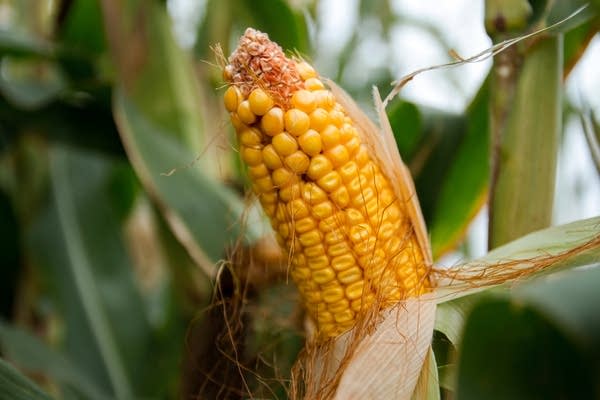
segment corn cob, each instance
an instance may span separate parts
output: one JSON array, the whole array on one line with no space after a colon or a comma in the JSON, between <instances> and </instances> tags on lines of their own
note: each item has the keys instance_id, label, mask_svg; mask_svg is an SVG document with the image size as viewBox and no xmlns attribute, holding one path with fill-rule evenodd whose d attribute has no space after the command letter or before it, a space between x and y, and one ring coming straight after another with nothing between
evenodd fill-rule
<instances>
[{"instance_id":1,"label":"corn cob","mask_svg":"<svg viewBox=\"0 0 600 400\"><path fill-rule=\"evenodd\" d=\"M375 304L385 307L410 296L416 296L429 290L426 263L406 210L407 204L399 198L378 160L364 142L365 134L319 77L315 70L304 60L287 58L280 47L269 40L266 34L248 28L225 66L223 74L229 85L224 95L224 103L237 134L241 158L247 166L253 189L270 220L279 243L290 256L290 274L298 287L309 314L316 324L319 338L324 339L336 336L351 328L360 314Z\"/></svg>"}]
</instances>

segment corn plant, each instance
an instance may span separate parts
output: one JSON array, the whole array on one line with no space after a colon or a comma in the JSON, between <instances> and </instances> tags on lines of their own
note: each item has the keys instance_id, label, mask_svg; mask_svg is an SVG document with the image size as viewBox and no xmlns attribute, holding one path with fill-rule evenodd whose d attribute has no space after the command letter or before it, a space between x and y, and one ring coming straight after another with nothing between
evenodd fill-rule
<instances>
[{"instance_id":1,"label":"corn plant","mask_svg":"<svg viewBox=\"0 0 600 400\"><path fill-rule=\"evenodd\" d=\"M167 5L154 0L3 1L0 5L0 190L2 270L0 312L0 399L258 398L374 398L378 399L593 398L600 396L598 384L600 345L599 303L600 217L551 226L563 112L578 114L584 122L591 154L598 154L598 130L593 111L563 103L564 82L600 28L598 1L486 1L482 22L494 46L473 58L455 52L445 68L493 57L493 68L463 113L437 110L403 99L403 90L417 74L396 78L389 68L362 89L345 78L360 37L362 23L334 63L338 76L324 77L311 62L321 9L318 2L207 0L192 48L176 41ZM470 259L464 238L473 218L486 204L489 214L488 254ZM387 0L358 4L359 21L378 21L384 43L399 18ZM453 250L468 261L451 267L441 267L438 260ZM378 94L398 79L385 100Z\"/></svg>"}]
</instances>

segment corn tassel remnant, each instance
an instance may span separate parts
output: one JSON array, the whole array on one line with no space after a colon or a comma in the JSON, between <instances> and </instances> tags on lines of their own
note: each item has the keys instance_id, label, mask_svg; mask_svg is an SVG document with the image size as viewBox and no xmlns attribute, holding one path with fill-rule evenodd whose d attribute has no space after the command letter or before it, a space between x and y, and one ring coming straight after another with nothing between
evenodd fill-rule
<instances>
[{"instance_id":1,"label":"corn tassel remnant","mask_svg":"<svg viewBox=\"0 0 600 400\"><path fill-rule=\"evenodd\" d=\"M319 339L334 337L351 328L360 314L376 304L385 307L411 296L417 296L430 289L427 267L404 203L395 192L388 178L361 138L373 132L360 132L357 125L308 63L300 59L287 58L280 47L269 40L266 34L247 28L223 73L229 86L224 95L224 102L238 136L240 156L247 166L253 189L270 220L279 243L290 256L291 266L290 273L300 291L309 314L315 322Z\"/></svg>"}]
</instances>

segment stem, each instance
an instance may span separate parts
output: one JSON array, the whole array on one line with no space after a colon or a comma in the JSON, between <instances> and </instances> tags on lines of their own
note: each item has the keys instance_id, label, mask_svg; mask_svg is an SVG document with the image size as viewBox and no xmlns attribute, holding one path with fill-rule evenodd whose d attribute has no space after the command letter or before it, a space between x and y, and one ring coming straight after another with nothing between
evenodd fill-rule
<instances>
[{"instance_id":1,"label":"stem","mask_svg":"<svg viewBox=\"0 0 600 400\"><path fill-rule=\"evenodd\" d=\"M556 168L556 162L561 122L562 35L545 37L535 42L527 48L514 48L515 53L499 56L494 67L494 79L492 83L491 117L492 137L492 176L490 204L489 248L493 248L530 232L546 227L551 224Z\"/></svg>"}]
</instances>

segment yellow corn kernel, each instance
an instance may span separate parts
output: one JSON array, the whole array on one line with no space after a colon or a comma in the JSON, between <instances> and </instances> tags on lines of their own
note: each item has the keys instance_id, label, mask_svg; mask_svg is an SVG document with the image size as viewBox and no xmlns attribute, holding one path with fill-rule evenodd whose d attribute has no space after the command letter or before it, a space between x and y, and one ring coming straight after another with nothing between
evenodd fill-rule
<instances>
[{"instance_id":1,"label":"yellow corn kernel","mask_svg":"<svg viewBox=\"0 0 600 400\"><path fill-rule=\"evenodd\" d=\"M305 81L305 85L306 89L313 91L320 90L324 89L325 87L322 82L322 81L317 78L310 78L306 80Z\"/></svg>"},{"instance_id":2,"label":"yellow corn kernel","mask_svg":"<svg viewBox=\"0 0 600 400\"><path fill-rule=\"evenodd\" d=\"M350 255L351 251L351 249L348 244L344 241L339 241L338 243L332 244L328 247L327 254L332 257L342 256L347 254Z\"/></svg>"},{"instance_id":3,"label":"yellow corn kernel","mask_svg":"<svg viewBox=\"0 0 600 400\"><path fill-rule=\"evenodd\" d=\"M324 268L312 272L312 277L315 282L322 285L332 281L335 279L335 275L334 271L330 268Z\"/></svg>"},{"instance_id":4,"label":"yellow corn kernel","mask_svg":"<svg viewBox=\"0 0 600 400\"><path fill-rule=\"evenodd\" d=\"M271 170L277 169L283 166L283 164L279 155L271 143L263 148L262 153L262 157L266 166Z\"/></svg>"},{"instance_id":5,"label":"yellow corn kernel","mask_svg":"<svg viewBox=\"0 0 600 400\"><path fill-rule=\"evenodd\" d=\"M329 260L327 256L323 255L320 256L308 258L307 263L307 264L311 270L319 270L328 267L329 263Z\"/></svg>"},{"instance_id":6,"label":"yellow corn kernel","mask_svg":"<svg viewBox=\"0 0 600 400\"><path fill-rule=\"evenodd\" d=\"M321 132L321 138L323 145L323 149L327 150L340 144L341 140L339 130L335 125L327 125Z\"/></svg>"},{"instance_id":7,"label":"yellow corn kernel","mask_svg":"<svg viewBox=\"0 0 600 400\"><path fill-rule=\"evenodd\" d=\"M252 111L250 107L250 104L248 100L243 100L245 101L240 102L237 109L237 114L242 122L247 125L253 124L256 120L256 116Z\"/></svg>"},{"instance_id":8,"label":"yellow corn kernel","mask_svg":"<svg viewBox=\"0 0 600 400\"><path fill-rule=\"evenodd\" d=\"M316 106L327 110L331 109L336 103L335 99L330 91L326 90L317 90L314 92L315 98Z\"/></svg>"},{"instance_id":9,"label":"yellow corn kernel","mask_svg":"<svg viewBox=\"0 0 600 400\"><path fill-rule=\"evenodd\" d=\"M297 63L296 67L297 67L299 73L302 80L306 80L310 78L314 78L318 75L314 69L311 65L306 62L302 61L302 62Z\"/></svg>"},{"instance_id":10,"label":"yellow corn kernel","mask_svg":"<svg viewBox=\"0 0 600 400\"><path fill-rule=\"evenodd\" d=\"M255 166L251 167L248 168L248 173L251 178L255 179L263 177L269 175L269 171L266 166L262 163Z\"/></svg>"},{"instance_id":11,"label":"yellow corn kernel","mask_svg":"<svg viewBox=\"0 0 600 400\"><path fill-rule=\"evenodd\" d=\"M241 100L242 96L238 89L234 86L230 86L226 91L224 95L224 104L226 109L230 112L236 111L239 104Z\"/></svg>"},{"instance_id":12,"label":"yellow corn kernel","mask_svg":"<svg viewBox=\"0 0 600 400\"><path fill-rule=\"evenodd\" d=\"M300 266L295 266L295 268L293 268L291 272L292 278L296 280L297 281L304 281L308 280L311 276L311 272L309 268Z\"/></svg>"},{"instance_id":13,"label":"yellow corn kernel","mask_svg":"<svg viewBox=\"0 0 600 400\"><path fill-rule=\"evenodd\" d=\"M331 264L333 268L337 271L343 271L355 265L356 263L353 255L351 254L344 254L339 256L335 257L331 260Z\"/></svg>"},{"instance_id":14,"label":"yellow corn kernel","mask_svg":"<svg viewBox=\"0 0 600 400\"><path fill-rule=\"evenodd\" d=\"M330 312L334 314L342 312L345 310L350 308L349 300L348 300L344 298L344 299L338 301L331 304L328 304L327 308Z\"/></svg>"},{"instance_id":15,"label":"yellow corn kernel","mask_svg":"<svg viewBox=\"0 0 600 400\"><path fill-rule=\"evenodd\" d=\"M231 112L230 114L230 118L232 125L236 131L236 132L240 132L246 128L248 127L240 120L240 119L237 113L238 112Z\"/></svg>"},{"instance_id":16,"label":"yellow corn kernel","mask_svg":"<svg viewBox=\"0 0 600 400\"><path fill-rule=\"evenodd\" d=\"M264 133L269 136L274 136L284 131L284 113L282 109L277 107L273 107L261 118L261 128Z\"/></svg>"},{"instance_id":17,"label":"yellow corn kernel","mask_svg":"<svg viewBox=\"0 0 600 400\"><path fill-rule=\"evenodd\" d=\"M322 190L319 186L312 182L308 182L304 184L302 192L302 197L311 205L315 205L327 200L328 198L327 194Z\"/></svg>"},{"instance_id":18,"label":"yellow corn kernel","mask_svg":"<svg viewBox=\"0 0 600 400\"><path fill-rule=\"evenodd\" d=\"M319 131L326 127L329 122L329 113L325 109L321 108L317 108L309 115L310 121L310 128ZM313 96L313 102L314 100L314 94Z\"/></svg>"},{"instance_id":19,"label":"yellow corn kernel","mask_svg":"<svg viewBox=\"0 0 600 400\"><path fill-rule=\"evenodd\" d=\"M256 166L260 165L263 161L262 154L262 150L250 147L242 146L241 151L241 156L243 161L249 166Z\"/></svg>"},{"instance_id":20,"label":"yellow corn kernel","mask_svg":"<svg viewBox=\"0 0 600 400\"><path fill-rule=\"evenodd\" d=\"M330 171L330 172L321 177L317 182L319 186L327 192L332 192L336 189L341 185L341 178L339 174L335 171Z\"/></svg>"},{"instance_id":21,"label":"yellow corn kernel","mask_svg":"<svg viewBox=\"0 0 600 400\"><path fill-rule=\"evenodd\" d=\"M291 98L291 102L292 106L306 113L311 113L316 107L314 94L307 90L298 90L293 94Z\"/></svg>"},{"instance_id":22,"label":"yellow corn kernel","mask_svg":"<svg viewBox=\"0 0 600 400\"><path fill-rule=\"evenodd\" d=\"M362 280L361 280L347 286L345 290L346 297L351 300L354 300L361 297L362 296L364 283Z\"/></svg>"},{"instance_id":23,"label":"yellow corn kernel","mask_svg":"<svg viewBox=\"0 0 600 400\"><path fill-rule=\"evenodd\" d=\"M248 99L251 111L256 115L260 116L264 115L273 107L274 103L270 96L266 92L259 88L251 92Z\"/></svg>"},{"instance_id":24,"label":"yellow corn kernel","mask_svg":"<svg viewBox=\"0 0 600 400\"><path fill-rule=\"evenodd\" d=\"M311 159L307 174L310 178L314 180L318 180L322 178L333 170L333 166L330 160L326 157L322 155L316 155Z\"/></svg>"},{"instance_id":25,"label":"yellow corn kernel","mask_svg":"<svg viewBox=\"0 0 600 400\"><path fill-rule=\"evenodd\" d=\"M289 202L300 197L301 191L301 187L300 183L295 182L295 183L289 185L282 188L279 188L279 198L284 202Z\"/></svg>"},{"instance_id":26,"label":"yellow corn kernel","mask_svg":"<svg viewBox=\"0 0 600 400\"><path fill-rule=\"evenodd\" d=\"M298 148L298 144L294 137L292 137L288 132L283 132L273 137L272 144L274 148L279 155L284 157L289 155L295 152Z\"/></svg>"},{"instance_id":27,"label":"yellow corn kernel","mask_svg":"<svg viewBox=\"0 0 600 400\"><path fill-rule=\"evenodd\" d=\"M310 125L310 119L308 115L303 111L299 109L294 108L287 111L284 116L284 122L286 131L295 136L299 136L305 133L309 129Z\"/></svg>"},{"instance_id":28,"label":"yellow corn kernel","mask_svg":"<svg viewBox=\"0 0 600 400\"><path fill-rule=\"evenodd\" d=\"M314 219L310 217L306 217L301 219L294 222L294 226L297 233L302 234L309 231L313 230L317 227ZM307 253L305 248L305 254L310 257L311 256L316 256L321 255L308 252ZM315 245L308 247L313 248L320 245ZM324 250L323 252L322 254L324 254Z\"/></svg>"},{"instance_id":29,"label":"yellow corn kernel","mask_svg":"<svg viewBox=\"0 0 600 400\"><path fill-rule=\"evenodd\" d=\"M361 269L357 266L355 266L339 272L337 276L339 281L344 285L348 285L357 281L362 280L363 276Z\"/></svg>"},{"instance_id":30,"label":"yellow corn kernel","mask_svg":"<svg viewBox=\"0 0 600 400\"><path fill-rule=\"evenodd\" d=\"M325 255L325 248L322 244L318 244L318 245L306 247L304 250L304 254L308 257L314 258L323 255ZM313 218L312 223L313 221L313 228L315 227L315 223Z\"/></svg>"},{"instance_id":31,"label":"yellow corn kernel","mask_svg":"<svg viewBox=\"0 0 600 400\"><path fill-rule=\"evenodd\" d=\"M364 218L361 212L356 209L352 208L347 208L346 211L347 221L348 221L350 225L356 225L360 223L364 222Z\"/></svg>"},{"instance_id":32,"label":"yellow corn kernel","mask_svg":"<svg viewBox=\"0 0 600 400\"><path fill-rule=\"evenodd\" d=\"M338 110L335 109L329 112L329 114L330 122L336 126L336 127L340 127L343 125L345 116L344 113Z\"/></svg>"},{"instance_id":33,"label":"yellow corn kernel","mask_svg":"<svg viewBox=\"0 0 600 400\"><path fill-rule=\"evenodd\" d=\"M335 168L337 168L343 165L349 161L349 154L345 146L341 145L337 145L323 153L330 159Z\"/></svg>"},{"instance_id":34,"label":"yellow corn kernel","mask_svg":"<svg viewBox=\"0 0 600 400\"><path fill-rule=\"evenodd\" d=\"M316 245L320 243L321 243L322 235L320 231L315 229L315 230L310 231L303 234L299 236L299 241L302 245L303 246L307 247Z\"/></svg>"},{"instance_id":35,"label":"yellow corn kernel","mask_svg":"<svg viewBox=\"0 0 600 400\"><path fill-rule=\"evenodd\" d=\"M323 219L333 214L333 204L329 201L324 201L312 207L312 214L316 217L320 219Z\"/></svg>"},{"instance_id":36,"label":"yellow corn kernel","mask_svg":"<svg viewBox=\"0 0 600 400\"><path fill-rule=\"evenodd\" d=\"M319 78L314 69L304 61L287 59L282 51L262 33L249 29L232 56L223 76L231 83L224 95L224 102L238 136L241 158L247 165L252 185L276 233L277 241L291 256L290 274L297 284L309 314L316 322L319 338L323 339L340 334L353 326L360 313L373 306L383 307L430 290L427 268L408 215L407 206L397 194L379 159L371 154L373 143L362 143L372 132L363 132L364 125L358 125Z\"/></svg>"},{"instance_id":37,"label":"yellow corn kernel","mask_svg":"<svg viewBox=\"0 0 600 400\"><path fill-rule=\"evenodd\" d=\"M310 129L307 131L298 138L298 142L301 148L307 155L312 156L318 155L322 149L322 144L321 137L318 132L312 129Z\"/></svg>"},{"instance_id":38,"label":"yellow corn kernel","mask_svg":"<svg viewBox=\"0 0 600 400\"><path fill-rule=\"evenodd\" d=\"M344 144L349 153L351 157L359 150L360 146L360 140L358 137L354 137L346 142Z\"/></svg>"},{"instance_id":39,"label":"yellow corn kernel","mask_svg":"<svg viewBox=\"0 0 600 400\"><path fill-rule=\"evenodd\" d=\"M256 180L255 179L255 184L258 189L262 192L268 192L272 190L273 190L273 182L270 176L265 176L267 177L260 178Z\"/></svg>"},{"instance_id":40,"label":"yellow corn kernel","mask_svg":"<svg viewBox=\"0 0 600 400\"><path fill-rule=\"evenodd\" d=\"M347 308L340 312L334 314L334 318L337 323L340 323L350 321L354 319L355 313L349 308Z\"/></svg>"},{"instance_id":41,"label":"yellow corn kernel","mask_svg":"<svg viewBox=\"0 0 600 400\"><path fill-rule=\"evenodd\" d=\"M292 172L285 168L281 167L273 171L272 176L273 184L279 188L284 187L288 185L293 182L295 176Z\"/></svg>"},{"instance_id":42,"label":"yellow corn kernel","mask_svg":"<svg viewBox=\"0 0 600 400\"><path fill-rule=\"evenodd\" d=\"M341 186L331 193L331 199L332 199L338 208L343 209L349 205L350 201L350 196L348 191L345 186Z\"/></svg>"},{"instance_id":43,"label":"yellow corn kernel","mask_svg":"<svg viewBox=\"0 0 600 400\"><path fill-rule=\"evenodd\" d=\"M344 298L344 290L341 286L337 285L336 286L323 290L322 294L323 300L327 303L334 303Z\"/></svg>"},{"instance_id":44,"label":"yellow corn kernel","mask_svg":"<svg viewBox=\"0 0 600 400\"><path fill-rule=\"evenodd\" d=\"M243 130L239 136L239 140L240 144L248 146L257 146L261 144L262 138L262 134L255 128L249 128L244 130Z\"/></svg>"},{"instance_id":45,"label":"yellow corn kernel","mask_svg":"<svg viewBox=\"0 0 600 400\"><path fill-rule=\"evenodd\" d=\"M296 151L288 156L284 159L284 164L292 171L297 174L302 174L308 169L310 161L306 153L300 151Z\"/></svg>"},{"instance_id":46,"label":"yellow corn kernel","mask_svg":"<svg viewBox=\"0 0 600 400\"><path fill-rule=\"evenodd\" d=\"M302 199L296 198L288 203L288 210L291 217L295 219L299 219L309 217L310 213L308 206Z\"/></svg>"}]
</instances>

